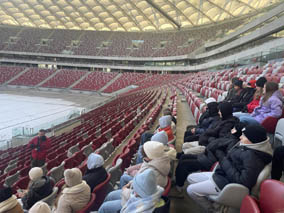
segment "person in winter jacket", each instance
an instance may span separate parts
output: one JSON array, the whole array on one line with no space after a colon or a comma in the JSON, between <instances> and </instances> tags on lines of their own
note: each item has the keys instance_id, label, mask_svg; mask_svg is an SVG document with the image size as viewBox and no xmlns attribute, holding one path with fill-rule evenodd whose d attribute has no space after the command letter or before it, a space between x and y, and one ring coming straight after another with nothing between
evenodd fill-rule
<instances>
[{"instance_id":1,"label":"person in winter jacket","mask_svg":"<svg viewBox=\"0 0 284 213\"><path fill-rule=\"evenodd\" d=\"M238 101L234 102L232 102L233 107L233 111L236 112L242 111L244 107L250 103L253 99L254 94L256 90L255 88L255 84L256 80L250 80L246 88L244 88L240 95L240 99Z\"/></svg>"},{"instance_id":2,"label":"person in winter jacket","mask_svg":"<svg viewBox=\"0 0 284 213\"><path fill-rule=\"evenodd\" d=\"M279 146L281 147L278 147L274 150L272 162L271 179L280 180L282 176L282 172L284 171L284 146Z\"/></svg>"},{"instance_id":3,"label":"person in winter jacket","mask_svg":"<svg viewBox=\"0 0 284 213\"><path fill-rule=\"evenodd\" d=\"M33 138L28 144L28 147L32 149L32 167L42 167L45 163L46 156L47 154L47 150L51 147L51 143L49 138L45 136L45 130L40 130L37 137Z\"/></svg>"},{"instance_id":4,"label":"person in winter jacket","mask_svg":"<svg viewBox=\"0 0 284 213\"><path fill-rule=\"evenodd\" d=\"M18 201L16 196L14 194L13 196L12 190L10 187L6 187L2 186L0 188L0 212L3 213L22 213L24 212L22 208L22 207Z\"/></svg>"},{"instance_id":5,"label":"person in winter jacket","mask_svg":"<svg viewBox=\"0 0 284 213\"><path fill-rule=\"evenodd\" d=\"M231 99L227 101L230 102L233 104L239 103L244 93L243 85L243 81L241 80L236 80L234 83L234 93L231 98Z\"/></svg>"},{"instance_id":6,"label":"person in winter jacket","mask_svg":"<svg viewBox=\"0 0 284 213\"><path fill-rule=\"evenodd\" d=\"M29 188L32 184L32 183L41 178L42 178L43 174L43 172L42 168L38 167L34 167L30 169L29 174L29 179L30 179L27 189L21 189L17 194L18 197L24 197L27 193Z\"/></svg>"},{"instance_id":7,"label":"person in winter jacket","mask_svg":"<svg viewBox=\"0 0 284 213\"><path fill-rule=\"evenodd\" d=\"M266 165L270 163L272 159L272 149L267 136L266 131L261 125L249 125L244 128L240 143L232 148L219 164L214 172L210 172L194 173L188 176L187 180L190 184L187 189L189 196L204 208L213 211L214 209L211 202L206 197L210 195L218 195L223 188L228 184L233 183L241 184L251 190L256 183L259 175Z\"/></svg>"},{"instance_id":8,"label":"person in winter jacket","mask_svg":"<svg viewBox=\"0 0 284 213\"><path fill-rule=\"evenodd\" d=\"M231 103L227 102L223 102L219 104L219 114L221 118L221 120L215 123L215 125L211 128L207 129L204 133L200 135L199 140L199 145L202 146L207 146L211 141L217 139L215 138L220 138L224 137L231 132L231 130L239 121L239 119L233 116L233 108Z\"/></svg>"},{"instance_id":9,"label":"person in winter jacket","mask_svg":"<svg viewBox=\"0 0 284 213\"><path fill-rule=\"evenodd\" d=\"M247 113L245 112L249 113L252 113L257 106L258 108L260 101L261 97L263 93L263 89L258 89L260 90L256 90L253 97L253 100L243 108L242 112Z\"/></svg>"},{"instance_id":10,"label":"person in winter jacket","mask_svg":"<svg viewBox=\"0 0 284 213\"><path fill-rule=\"evenodd\" d=\"M79 168L74 168L72 169L68 169L64 171L64 178L66 186L62 191L56 203L55 202L55 207L52 212L57 213L71 213L76 212L80 210L86 206L90 200L91 196L91 191L89 186L86 182L82 180L82 174Z\"/></svg>"},{"instance_id":11,"label":"person in winter jacket","mask_svg":"<svg viewBox=\"0 0 284 213\"><path fill-rule=\"evenodd\" d=\"M253 113L251 114L242 114L238 115L239 118L241 122L248 124L261 124L267 117L271 117L280 118L282 114L282 109L283 105L282 100L282 95L281 93L278 89L278 84L274 82L267 82L264 87L264 94L262 98L261 97L260 105L254 109Z\"/></svg>"},{"instance_id":12,"label":"person in winter jacket","mask_svg":"<svg viewBox=\"0 0 284 213\"><path fill-rule=\"evenodd\" d=\"M202 170L209 171L214 164L215 163L222 160L226 155L231 148L237 143L238 143L242 134L242 130L245 126L241 123L236 123L235 127L232 129L231 133L222 138L218 138L212 141L206 148L204 153L196 155L188 154L184 154L180 155L180 158L175 172L176 178L176 187L178 192L182 192L181 191L188 174Z\"/></svg>"},{"instance_id":13,"label":"person in winter jacket","mask_svg":"<svg viewBox=\"0 0 284 213\"><path fill-rule=\"evenodd\" d=\"M98 185L106 180L108 175L104 167L103 168L104 162L104 160L102 156L98 154L92 153L91 153L88 158L87 163L87 170L84 176L83 175L83 179L90 187L92 192L97 185Z\"/></svg>"},{"instance_id":14,"label":"person in winter jacket","mask_svg":"<svg viewBox=\"0 0 284 213\"><path fill-rule=\"evenodd\" d=\"M161 131L165 131L167 133L168 137L168 141L170 141L174 139L173 130L172 132L171 125L172 119L170 115L166 115L168 116L162 116L159 120L159 128L154 132L156 133Z\"/></svg>"},{"instance_id":15,"label":"person in winter jacket","mask_svg":"<svg viewBox=\"0 0 284 213\"><path fill-rule=\"evenodd\" d=\"M154 141L162 143L164 145L164 149L165 153L171 160L175 160L176 158L176 152L175 148L172 147L168 145L168 137L166 132L164 131L162 131L155 134L151 137L150 141ZM142 151L143 145L140 145L138 151L137 159L136 160L136 164L139 164L143 162L143 158Z\"/></svg>"},{"instance_id":16,"label":"person in winter jacket","mask_svg":"<svg viewBox=\"0 0 284 213\"><path fill-rule=\"evenodd\" d=\"M136 175L132 182L128 184L121 190L117 190L109 193L105 199L103 204L101 206L98 211L100 213L108 213L119 212L128 213L132 212L141 213L149 213L153 212L156 207L161 200L161 196L164 190L164 189L158 186L156 182L155 172L149 168ZM129 197L125 199L122 194L123 189L129 191Z\"/></svg>"},{"instance_id":17,"label":"person in winter jacket","mask_svg":"<svg viewBox=\"0 0 284 213\"><path fill-rule=\"evenodd\" d=\"M27 210L31 208L35 203L41 200L51 194L53 190L53 184L49 177L45 176L41 176L43 177L39 178L32 182L28 189L28 191L21 199L21 200L23 204L23 208Z\"/></svg>"},{"instance_id":18,"label":"person in winter jacket","mask_svg":"<svg viewBox=\"0 0 284 213\"><path fill-rule=\"evenodd\" d=\"M227 102L231 100L235 93L234 85L235 81L239 80L239 78L237 77L235 77L231 79L231 83L230 88L226 97L226 98L223 100Z\"/></svg>"},{"instance_id":19,"label":"person in winter jacket","mask_svg":"<svg viewBox=\"0 0 284 213\"><path fill-rule=\"evenodd\" d=\"M29 213L51 213L51 210L49 206L44 202L40 201L38 202L32 206L32 207L29 211Z\"/></svg>"},{"instance_id":20,"label":"person in winter jacket","mask_svg":"<svg viewBox=\"0 0 284 213\"><path fill-rule=\"evenodd\" d=\"M120 189L130 181L132 180L135 175L140 173L149 168L153 169L155 173L157 180L157 184L162 187L164 187L167 185L168 175L170 171L170 160L168 156L166 154L164 150L164 146L162 143L154 141L148 141L150 142L146 142L143 146L142 153L144 158L143 159L143 163L132 166L127 169L126 173L121 176L120 181Z\"/></svg>"},{"instance_id":21,"label":"person in winter jacket","mask_svg":"<svg viewBox=\"0 0 284 213\"><path fill-rule=\"evenodd\" d=\"M202 114L199 120L199 123L195 128L189 129L185 132L184 137L184 142L187 142L198 141L200 135L206 131L207 129L213 127L216 122L220 120L220 117L218 111L218 104L214 98L209 98L205 100L207 107L206 111Z\"/></svg>"}]
</instances>

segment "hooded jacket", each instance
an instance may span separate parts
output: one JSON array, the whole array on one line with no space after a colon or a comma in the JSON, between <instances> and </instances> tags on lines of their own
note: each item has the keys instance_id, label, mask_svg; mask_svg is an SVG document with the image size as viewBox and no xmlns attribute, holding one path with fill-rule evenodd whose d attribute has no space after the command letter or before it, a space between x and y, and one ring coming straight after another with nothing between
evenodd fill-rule
<instances>
[{"instance_id":1,"label":"hooded jacket","mask_svg":"<svg viewBox=\"0 0 284 213\"><path fill-rule=\"evenodd\" d=\"M254 88L250 88L248 87L244 89L243 90L240 95L240 99L236 102L233 102L232 100L232 104L235 112L241 111L244 107L245 106L250 103L253 99L254 94L256 90Z\"/></svg>"},{"instance_id":2,"label":"hooded jacket","mask_svg":"<svg viewBox=\"0 0 284 213\"><path fill-rule=\"evenodd\" d=\"M1 190L1 194L3 193L3 196L1 195L0 208L0 212L3 213L22 213L24 212L20 204L18 203L17 198L15 195L12 195L12 190L10 189L7 189Z\"/></svg>"},{"instance_id":3,"label":"hooded jacket","mask_svg":"<svg viewBox=\"0 0 284 213\"><path fill-rule=\"evenodd\" d=\"M282 100L282 95L280 91L278 90L279 91L275 91L272 95L266 102L267 103L263 103L263 98L261 98L259 106L255 108L252 114L250 115L255 118L254 119L260 123L268 117L271 117L280 118L282 114L282 109L283 105Z\"/></svg>"},{"instance_id":4,"label":"hooded jacket","mask_svg":"<svg viewBox=\"0 0 284 213\"><path fill-rule=\"evenodd\" d=\"M43 176L42 178L38 179L31 184L26 195L22 198L23 206L23 208L27 210L31 208L37 201L41 200L51 194L53 190L52 184L49 177Z\"/></svg>"},{"instance_id":5,"label":"hooded jacket","mask_svg":"<svg viewBox=\"0 0 284 213\"><path fill-rule=\"evenodd\" d=\"M271 146L269 142L269 137L264 141L259 143L253 144L243 144L237 145L230 150L226 157L220 162L216 170L213 175L213 179L217 187L221 190L228 184L233 183L237 183L246 186L250 191L256 183L258 177L260 173L266 165L270 163L272 159L272 150Z\"/></svg>"},{"instance_id":6,"label":"hooded jacket","mask_svg":"<svg viewBox=\"0 0 284 213\"><path fill-rule=\"evenodd\" d=\"M106 180L108 175L104 167L103 166L89 170L88 168L87 170L84 176L83 177L83 181L84 179L89 186L90 186L92 192L97 185L98 185Z\"/></svg>"},{"instance_id":7,"label":"hooded jacket","mask_svg":"<svg viewBox=\"0 0 284 213\"><path fill-rule=\"evenodd\" d=\"M203 146L207 146L210 142L218 138L220 138L224 137L230 133L232 128L239 122L239 119L231 115L231 116L226 117L226 119L222 120L220 120L217 122L215 124L212 128L207 129L199 138L199 145Z\"/></svg>"},{"instance_id":8,"label":"hooded jacket","mask_svg":"<svg viewBox=\"0 0 284 213\"><path fill-rule=\"evenodd\" d=\"M57 208L53 210L53 212L58 213L74 213L82 209L87 205L90 200L91 196L91 191L89 186L85 181L81 181L83 182L72 187L68 187L64 188L60 197L59 198Z\"/></svg>"},{"instance_id":9,"label":"hooded jacket","mask_svg":"<svg viewBox=\"0 0 284 213\"><path fill-rule=\"evenodd\" d=\"M36 148L38 144L39 137L37 136L30 141L28 145L29 148L32 148L32 158L38 160L45 160L47 154L47 150L51 147L51 143L49 138L47 137L46 136L46 141L40 143L39 148Z\"/></svg>"},{"instance_id":10,"label":"hooded jacket","mask_svg":"<svg viewBox=\"0 0 284 213\"><path fill-rule=\"evenodd\" d=\"M256 100L252 100L249 104L246 105L248 106L246 106L244 111L247 111L248 113L252 113L257 106L258 108L260 101L260 99L254 99Z\"/></svg>"}]
</instances>

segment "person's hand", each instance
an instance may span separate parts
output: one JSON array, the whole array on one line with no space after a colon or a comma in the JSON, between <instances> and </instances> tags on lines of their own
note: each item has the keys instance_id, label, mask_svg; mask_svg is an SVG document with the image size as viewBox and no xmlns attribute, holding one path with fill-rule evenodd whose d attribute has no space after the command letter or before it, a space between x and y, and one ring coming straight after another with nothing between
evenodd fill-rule
<instances>
[{"instance_id":1,"label":"person's hand","mask_svg":"<svg viewBox=\"0 0 284 213\"><path fill-rule=\"evenodd\" d=\"M19 198L23 198L25 196L26 192L24 191L19 191L18 190L17 195Z\"/></svg>"},{"instance_id":2,"label":"person's hand","mask_svg":"<svg viewBox=\"0 0 284 213\"><path fill-rule=\"evenodd\" d=\"M124 186L123 186L122 190L129 189L131 187L131 183L129 181L129 183Z\"/></svg>"},{"instance_id":3,"label":"person's hand","mask_svg":"<svg viewBox=\"0 0 284 213\"><path fill-rule=\"evenodd\" d=\"M195 134L195 128L194 128L192 129L191 130L192 134Z\"/></svg>"}]
</instances>

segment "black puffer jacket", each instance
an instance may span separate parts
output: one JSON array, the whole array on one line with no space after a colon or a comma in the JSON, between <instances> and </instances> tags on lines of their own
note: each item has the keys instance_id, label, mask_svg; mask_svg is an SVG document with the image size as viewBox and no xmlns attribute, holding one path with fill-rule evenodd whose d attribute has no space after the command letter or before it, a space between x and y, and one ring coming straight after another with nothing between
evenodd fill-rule
<instances>
[{"instance_id":1,"label":"black puffer jacket","mask_svg":"<svg viewBox=\"0 0 284 213\"><path fill-rule=\"evenodd\" d=\"M98 185L107 179L107 173L104 167L103 166L89 170L88 168L87 170L84 176L83 177L83 181L84 179L89 186L90 186L92 192L97 185Z\"/></svg>"},{"instance_id":2,"label":"black puffer jacket","mask_svg":"<svg viewBox=\"0 0 284 213\"><path fill-rule=\"evenodd\" d=\"M213 175L213 180L221 191L227 184L233 183L237 183L246 186L250 191L256 183L258 176L267 164L271 162L272 158L272 151L268 138L267 141L256 144L252 144L259 146L256 148L251 146L243 145L238 145L234 147L222 161L220 161L218 166L216 170Z\"/></svg>"},{"instance_id":3,"label":"black puffer jacket","mask_svg":"<svg viewBox=\"0 0 284 213\"><path fill-rule=\"evenodd\" d=\"M250 103L253 99L254 94L256 90L253 88L245 88L241 93L240 100L239 98L238 102L232 102L233 107L235 112L242 111L245 106Z\"/></svg>"},{"instance_id":4,"label":"black puffer jacket","mask_svg":"<svg viewBox=\"0 0 284 213\"><path fill-rule=\"evenodd\" d=\"M23 204L23 208L27 210L31 208L35 203L51 194L53 190L53 185L49 177L44 176L38 180L34 181L30 186L27 193L22 199Z\"/></svg>"},{"instance_id":5,"label":"black puffer jacket","mask_svg":"<svg viewBox=\"0 0 284 213\"><path fill-rule=\"evenodd\" d=\"M236 144L239 142L239 138L236 137L230 134L228 134L228 137L219 138L212 141L206 148L204 153L198 155L197 158L197 159L204 168L206 168L206 170L210 170L214 163L215 163L222 160L227 154L230 149Z\"/></svg>"},{"instance_id":6,"label":"black puffer jacket","mask_svg":"<svg viewBox=\"0 0 284 213\"><path fill-rule=\"evenodd\" d=\"M215 125L219 120L220 122L220 118L219 115L215 115L217 116L210 117L203 119L203 121L196 127L195 134L199 135L203 133L209 128L210 128Z\"/></svg>"},{"instance_id":7,"label":"black puffer jacket","mask_svg":"<svg viewBox=\"0 0 284 213\"><path fill-rule=\"evenodd\" d=\"M225 137L229 134L230 134L231 130L239 121L239 119L233 116L230 116L225 119L226 120L221 120L215 123L214 127L207 129L204 133L200 135L199 140L199 145L203 146L207 146L210 142L218 138Z\"/></svg>"}]
</instances>

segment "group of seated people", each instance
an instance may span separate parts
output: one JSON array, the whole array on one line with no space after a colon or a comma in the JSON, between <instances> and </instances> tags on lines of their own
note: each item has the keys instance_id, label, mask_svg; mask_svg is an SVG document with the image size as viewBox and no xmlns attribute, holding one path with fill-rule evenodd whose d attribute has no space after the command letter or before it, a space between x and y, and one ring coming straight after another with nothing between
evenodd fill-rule
<instances>
[{"instance_id":1,"label":"group of seated people","mask_svg":"<svg viewBox=\"0 0 284 213\"><path fill-rule=\"evenodd\" d=\"M266 78L262 77L257 80L251 80L245 89L240 79L233 79L231 87L225 100L219 103L213 98L205 99L207 109L201 116L197 125L188 127L185 133L182 151L177 153L174 145L176 120L169 109L164 110L163 115L159 120L159 125L154 132L147 132L143 133L137 155L136 164L131 166L126 169L120 179L119 189L109 193L98 211L99 213L160 212L163 208L167 208L168 200L162 195L171 177L176 187L170 193L170 197L183 198L183 188L187 180L189 184L186 191L189 196L208 212L215 212L214 207L208 197L212 195L218 195L227 184L234 183L242 184L251 190L256 183L258 176L265 166L272 162L272 171L271 178L280 179L284 168L283 161L284 151L283 147L277 148L274 153L265 129L261 124L264 119L270 116L278 118L282 115L282 96L278 89L278 84L271 82L266 82ZM44 175L41 167L35 167L30 170L29 175L30 181L27 189L19 190L14 196L10 187L0 186L0 212L14 213L29 212L39 212L70 213L79 211L87 205L90 200L93 189L107 179L107 173L104 167L104 159L99 154L91 153L87 161L87 171L83 175L78 168L68 169L64 171L65 186L60 191L53 206L49 206L40 200L53 193L54 183L53 179ZM178 162L175 172L173 165L176 160Z\"/></svg>"},{"instance_id":2,"label":"group of seated people","mask_svg":"<svg viewBox=\"0 0 284 213\"><path fill-rule=\"evenodd\" d=\"M163 212L163 208L167 208L167 200L162 195L168 183L168 177L170 173L172 164L170 163L175 159L176 151L173 145L169 143L174 140L174 134L176 122L176 118L170 114L172 113L168 108L163 111L163 115L159 120L159 124L154 132L146 132L142 134L140 145L138 150L136 164L128 167L120 179L120 189L113 191L108 194L98 212L103 213L124 212L122 213L139 212L143 212L147 213L154 212Z\"/></svg>"},{"instance_id":3,"label":"group of seated people","mask_svg":"<svg viewBox=\"0 0 284 213\"><path fill-rule=\"evenodd\" d=\"M182 147L182 152L177 153L178 164L175 173L175 182L176 186L172 194L174 198L184 198L182 193L186 180L189 184L187 190L187 194L208 212L215 212L213 203L209 198L210 195L218 195L227 184L234 183L241 184L251 190L256 183L258 176L265 166L272 162L272 167L271 178L280 180L284 168L283 161L284 147L276 148L274 155L270 140L264 127L261 126L262 121L268 117L280 118L282 114L283 104L282 94L278 89L278 84L273 82L267 82L263 76L256 80L251 80L245 89L243 83L240 79L232 78L232 85L225 100L219 103L213 98L209 98L205 100L207 106L206 110L199 119L199 123L195 126L188 126L184 136L184 143Z\"/></svg>"},{"instance_id":4,"label":"group of seated people","mask_svg":"<svg viewBox=\"0 0 284 213\"><path fill-rule=\"evenodd\" d=\"M53 178L44 175L42 168L38 167L33 167L29 172L29 177L30 181L28 185L27 189L19 189L16 195L13 195L11 187L0 186L0 212L11 213L20 213L24 212L37 213L47 213L51 212L58 213L71 213L76 212L84 208L89 202L91 197L91 193L95 187L107 179L107 172L104 167L104 159L100 154L91 153L88 158L87 163L87 170L83 176L79 168L67 169L64 172L64 178L65 184L56 199L54 205L50 207L46 203L41 201L52 193L55 184Z\"/></svg>"},{"instance_id":5,"label":"group of seated people","mask_svg":"<svg viewBox=\"0 0 284 213\"><path fill-rule=\"evenodd\" d=\"M169 109L165 109L164 114L159 120L159 125L153 133L147 133L142 137L139 152L142 157L142 162L134 166L128 168L121 177L120 185L121 189L110 193L105 200L98 212L152 212L153 209L165 207L165 200L160 198L168 181L168 176L171 168L170 161L176 156L176 152L174 148L168 146L168 138L174 139L174 132L171 130L175 128L176 119L170 114ZM16 194L13 195L11 187L1 186L0 191L0 212L11 213L16 213L29 212L33 213L37 212L46 213L50 212L57 213L71 213L79 211L87 205L91 198L91 194L95 187L106 180L108 176L107 172L104 167L104 160L102 156L98 154L92 153L88 156L87 163L87 169L84 175L79 168L66 169L64 172L64 180L65 184L57 196L53 206L49 206L42 200L53 193L55 182L52 177L46 176L41 167L33 167L29 172L29 183L27 189L18 189ZM150 137L151 141L144 136Z\"/></svg>"}]
</instances>

